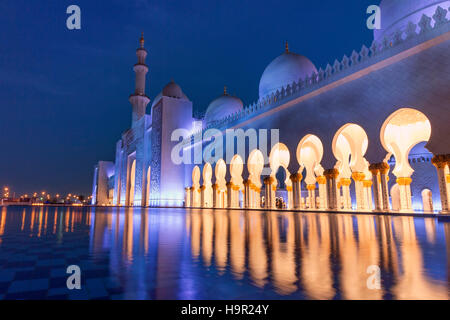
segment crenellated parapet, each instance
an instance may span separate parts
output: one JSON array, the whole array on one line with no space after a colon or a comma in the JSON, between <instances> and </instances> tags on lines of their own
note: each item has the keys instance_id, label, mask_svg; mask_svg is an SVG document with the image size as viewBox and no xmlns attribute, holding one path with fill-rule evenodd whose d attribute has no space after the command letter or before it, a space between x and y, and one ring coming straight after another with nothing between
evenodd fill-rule
<instances>
[{"instance_id":1,"label":"crenellated parapet","mask_svg":"<svg viewBox=\"0 0 450 320\"><path fill-rule=\"evenodd\" d=\"M335 82L343 78L424 42L439 36L450 31L450 18L448 12L450 8L445 9L441 7L437 7L436 11L431 17L424 14L417 24L411 22L402 30L398 30L392 34L389 38L384 37L381 41L373 41L369 47L363 44L360 50L353 50L349 56L345 55L340 60L335 59L332 65L328 64L323 68L319 68L318 71L311 74L282 88L271 94L261 98L245 107L240 111L227 116L210 124L206 127L192 135L192 140L198 135L211 128L223 129L231 126L241 121L250 119L257 115L296 98L303 96L320 88Z\"/></svg>"}]
</instances>

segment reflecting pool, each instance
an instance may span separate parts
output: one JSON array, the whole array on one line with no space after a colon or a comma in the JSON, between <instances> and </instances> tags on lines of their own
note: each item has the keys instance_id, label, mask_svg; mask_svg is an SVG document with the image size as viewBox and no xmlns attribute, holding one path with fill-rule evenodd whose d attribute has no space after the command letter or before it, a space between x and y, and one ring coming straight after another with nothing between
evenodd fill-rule
<instances>
[{"instance_id":1,"label":"reflecting pool","mask_svg":"<svg viewBox=\"0 0 450 320\"><path fill-rule=\"evenodd\" d=\"M330 214L226 210L149 208L21 207L0 207L0 299L422 299L448 299L450 283L450 223L433 218L422 218L366 215ZM81 290L68 290L65 283L70 275L65 272L69 265L78 265L81 270Z\"/></svg>"}]
</instances>

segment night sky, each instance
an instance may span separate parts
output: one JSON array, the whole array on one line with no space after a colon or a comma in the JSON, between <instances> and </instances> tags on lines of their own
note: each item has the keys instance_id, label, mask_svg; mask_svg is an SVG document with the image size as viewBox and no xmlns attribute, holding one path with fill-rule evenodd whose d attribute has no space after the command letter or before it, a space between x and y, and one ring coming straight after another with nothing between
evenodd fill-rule
<instances>
[{"instance_id":1,"label":"night sky","mask_svg":"<svg viewBox=\"0 0 450 320\"><path fill-rule=\"evenodd\" d=\"M346 54L350 56L353 49L359 50L362 44L370 45L374 33L366 27L366 8L372 4L378 4L379 0L244 1L240 0L215 1L119 0L104 1L84 0L59 1L2 0L0 4L0 133L2 138L0 164L0 186L8 185L16 195L35 192L91 194L93 168L98 160L114 160L116 142L131 123L131 107L127 98L134 90L134 74L132 67L137 61L135 54L141 31L145 32L145 46L148 51L147 94L152 100L172 77L181 86L185 94L193 101L195 112L203 113L210 101L222 93L224 84L247 105L258 98L259 79L266 66L284 50L284 41L288 40L291 51L305 55L319 68ZM66 7L76 3L81 9L81 30L67 30L66 25Z\"/></svg>"}]
</instances>

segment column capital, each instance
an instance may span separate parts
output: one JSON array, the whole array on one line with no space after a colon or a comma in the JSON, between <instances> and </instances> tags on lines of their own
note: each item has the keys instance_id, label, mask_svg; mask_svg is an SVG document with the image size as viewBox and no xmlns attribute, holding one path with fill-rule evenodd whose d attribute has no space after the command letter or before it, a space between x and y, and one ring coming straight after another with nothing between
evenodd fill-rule
<instances>
[{"instance_id":1,"label":"column capital","mask_svg":"<svg viewBox=\"0 0 450 320\"><path fill-rule=\"evenodd\" d=\"M271 176L267 176L269 177L264 178L264 184L269 185L270 185L276 180Z\"/></svg>"},{"instance_id":2,"label":"column capital","mask_svg":"<svg viewBox=\"0 0 450 320\"><path fill-rule=\"evenodd\" d=\"M384 174L388 173L388 172L390 168L389 164L387 162L383 162L379 164L380 167L379 168L381 173Z\"/></svg>"},{"instance_id":3,"label":"column capital","mask_svg":"<svg viewBox=\"0 0 450 320\"><path fill-rule=\"evenodd\" d=\"M306 188L308 189L306 190L315 190L316 188L315 184L307 184Z\"/></svg>"},{"instance_id":4,"label":"column capital","mask_svg":"<svg viewBox=\"0 0 450 320\"><path fill-rule=\"evenodd\" d=\"M352 178L356 181L363 181L365 177L365 174L362 172L353 172L352 174Z\"/></svg>"},{"instance_id":5,"label":"column capital","mask_svg":"<svg viewBox=\"0 0 450 320\"><path fill-rule=\"evenodd\" d=\"M340 183L343 186L350 186L351 183L351 179L347 178L341 178Z\"/></svg>"},{"instance_id":6,"label":"column capital","mask_svg":"<svg viewBox=\"0 0 450 320\"><path fill-rule=\"evenodd\" d=\"M326 184L326 180L325 176L318 176L316 179L317 183L320 184Z\"/></svg>"},{"instance_id":7,"label":"column capital","mask_svg":"<svg viewBox=\"0 0 450 320\"><path fill-rule=\"evenodd\" d=\"M400 185L410 185L412 181L413 180L409 177L400 177L396 179L397 184Z\"/></svg>"},{"instance_id":8,"label":"column capital","mask_svg":"<svg viewBox=\"0 0 450 320\"><path fill-rule=\"evenodd\" d=\"M339 171L337 169L333 168L332 169L328 169L324 171L324 176L329 179L332 178L337 178L338 174L339 176Z\"/></svg>"},{"instance_id":9,"label":"column capital","mask_svg":"<svg viewBox=\"0 0 450 320\"><path fill-rule=\"evenodd\" d=\"M363 180L363 186L367 188L370 188L371 187L373 183L372 180Z\"/></svg>"},{"instance_id":10,"label":"column capital","mask_svg":"<svg viewBox=\"0 0 450 320\"><path fill-rule=\"evenodd\" d=\"M217 185L216 183L212 185L212 187L215 191L218 187L218 183Z\"/></svg>"},{"instance_id":11,"label":"column capital","mask_svg":"<svg viewBox=\"0 0 450 320\"><path fill-rule=\"evenodd\" d=\"M449 163L450 159L450 155L434 155L431 161L433 165L440 169L441 168L443 168Z\"/></svg>"},{"instance_id":12,"label":"column capital","mask_svg":"<svg viewBox=\"0 0 450 320\"><path fill-rule=\"evenodd\" d=\"M226 185L228 187L233 187L233 183L231 182L227 182Z\"/></svg>"},{"instance_id":13,"label":"column capital","mask_svg":"<svg viewBox=\"0 0 450 320\"><path fill-rule=\"evenodd\" d=\"M290 180L293 182L297 182L301 181L303 177L301 173L294 173L296 174L291 174L290 176Z\"/></svg>"},{"instance_id":14,"label":"column capital","mask_svg":"<svg viewBox=\"0 0 450 320\"><path fill-rule=\"evenodd\" d=\"M376 163L374 163L369 165L369 170L373 175L377 175L380 170L380 164Z\"/></svg>"},{"instance_id":15,"label":"column capital","mask_svg":"<svg viewBox=\"0 0 450 320\"><path fill-rule=\"evenodd\" d=\"M288 191L292 191L292 186L286 186L286 190Z\"/></svg>"},{"instance_id":16,"label":"column capital","mask_svg":"<svg viewBox=\"0 0 450 320\"><path fill-rule=\"evenodd\" d=\"M243 185L245 186L249 186L250 185L250 181L246 179L247 180L243 180Z\"/></svg>"},{"instance_id":17,"label":"column capital","mask_svg":"<svg viewBox=\"0 0 450 320\"><path fill-rule=\"evenodd\" d=\"M200 190L205 190L206 188L206 186L205 185L201 185L200 188Z\"/></svg>"}]
</instances>

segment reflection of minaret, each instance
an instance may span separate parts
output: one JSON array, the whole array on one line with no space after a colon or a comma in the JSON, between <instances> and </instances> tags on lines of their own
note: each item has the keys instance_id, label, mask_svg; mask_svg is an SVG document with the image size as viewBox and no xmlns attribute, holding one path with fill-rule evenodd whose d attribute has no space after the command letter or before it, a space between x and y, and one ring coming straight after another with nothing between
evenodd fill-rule
<instances>
[{"instance_id":1,"label":"reflection of minaret","mask_svg":"<svg viewBox=\"0 0 450 320\"><path fill-rule=\"evenodd\" d=\"M150 100L145 94L145 89L146 75L148 71L148 67L145 63L145 59L147 55L147 52L144 47L144 39L142 34L140 41L140 47L137 49L136 54L138 58L138 63L134 65L135 77L135 90L134 94L130 95L129 100L131 104L133 109L132 116L132 127L134 127L135 123L142 118L145 114L146 107Z\"/></svg>"},{"instance_id":2,"label":"reflection of minaret","mask_svg":"<svg viewBox=\"0 0 450 320\"><path fill-rule=\"evenodd\" d=\"M330 258L331 250L330 228L329 215L321 215L315 216L307 214L303 216L305 223L307 241L302 240L303 247L301 247L302 261L301 271L302 279L306 293L311 299L329 299L333 298L335 291L333 287L333 281Z\"/></svg>"},{"instance_id":3,"label":"reflection of minaret","mask_svg":"<svg viewBox=\"0 0 450 320\"><path fill-rule=\"evenodd\" d=\"M395 298L400 299L448 299L447 285L435 283L424 274L424 263L421 248L417 241L414 222L414 217L396 217L394 221L394 228L397 236L401 244L400 248L402 263L402 272L399 276L396 284L392 290Z\"/></svg>"},{"instance_id":4,"label":"reflection of minaret","mask_svg":"<svg viewBox=\"0 0 450 320\"><path fill-rule=\"evenodd\" d=\"M255 285L259 287L263 287L267 281L267 277L268 273L267 271L268 265L266 249L264 238L264 231L263 218L265 215L265 213L252 213L247 216L248 221L249 239L248 251L249 261L249 272L252 279Z\"/></svg>"},{"instance_id":5,"label":"reflection of minaret","mask_svg":"<svg viewBox=\"0 0 450 320\"><path fill-rule=\"evenodd\" d=\"M271 264L272 270L272 276L275 288L281 294L289 294L295 292L297 288L295 282L297 281L295 259L295 230L293 213L284 213L281 217L281 222L287 221L286 243L281 243L280 238L279 213L269 212L270 218L272 250Z\"/></svg>"},{"instance_id":6,"label":"reflection of minaret","mask_svg":"<svg viewBox=\"0 0 450 320\"><path fill-rule=\"evenodd\" d=\"M214 253L216 266L220 273L225 272L227 264L228 244L228 214L224 211L217 211L214 213L215 227L215 246Z\"/></svg>"}]
</instances>

